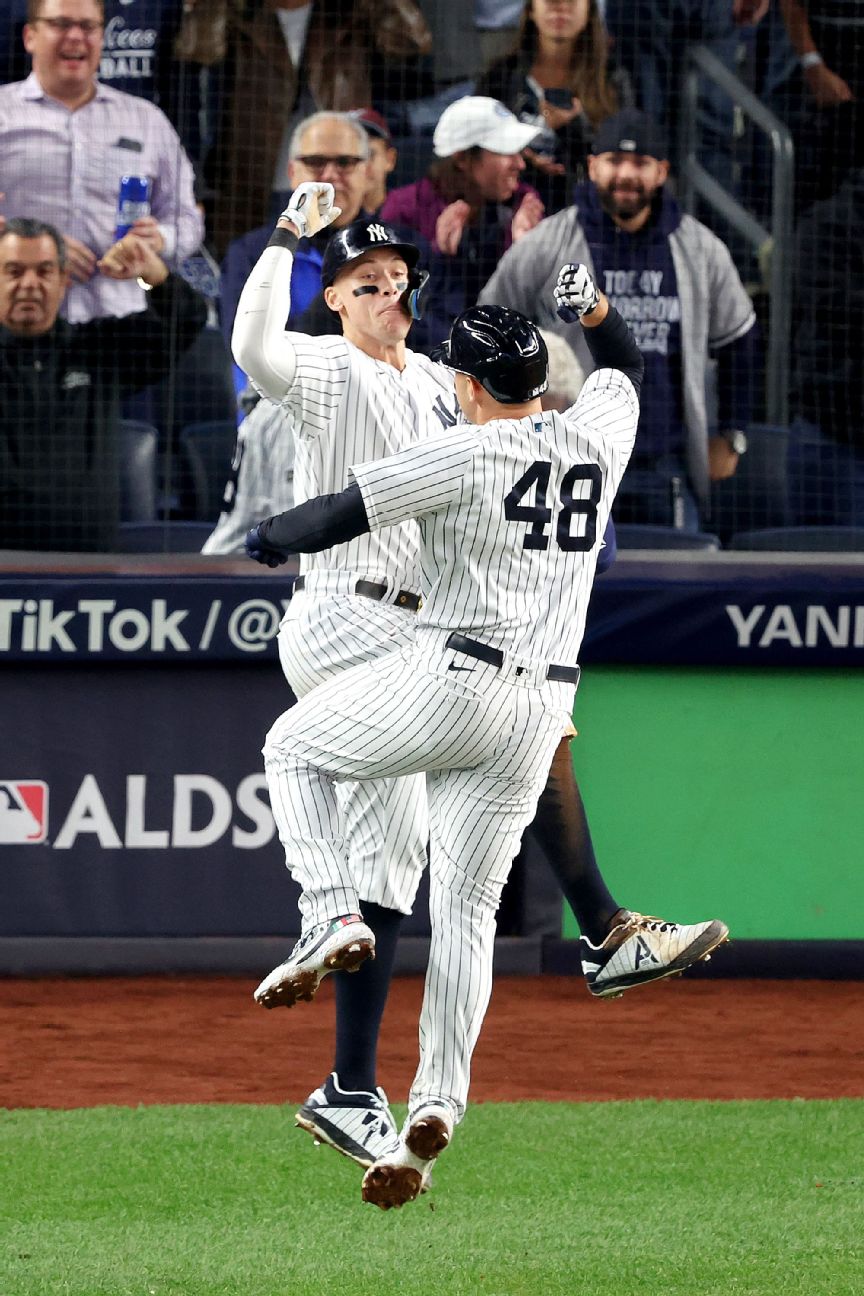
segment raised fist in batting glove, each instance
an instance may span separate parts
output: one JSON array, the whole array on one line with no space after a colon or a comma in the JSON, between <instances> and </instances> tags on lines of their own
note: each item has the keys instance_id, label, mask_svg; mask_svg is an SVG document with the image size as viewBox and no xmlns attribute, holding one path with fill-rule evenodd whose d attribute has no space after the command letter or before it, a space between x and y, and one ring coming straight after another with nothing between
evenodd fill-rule
<instances>
[{"instance_id":1,"label":"raised fist in batting glove","mask_svg":"<svg viewBox=\"0 0 864 1296\"><path fill-rule=\"evenodd\" d=\"M296 188L280 218L291 222L297 231L299 237L310 237L329 225L341 214L341 208L334 205L335 190L332 184L325 182L303 182Z\"/></svg>"},{"instance_id":2,"label":"raised fist in batting glove","mask_svg":"<svg viewBox=\"0 0 864 1296\"><path fill-rule=\"evenodd\" d=\"M587 267L582 264L567 264L560 271L554 293L558 316L566 322L574 322L591 312L598 306L600 299L599 291Z\"/></svg>"},{"instance_id":3,"label":"raised fist in batting glove","mask_svg":"<svg viewBox=\"0 0 864 1296\"><path fill-rule=\"evenodd\" d=\"M266 540L261 537L258 525L249 530L245 538L244 545L246 552L249 557L262 564L272 568L282 565L287 561L287 556L283 551L269 546Z\"/></svg>"}]
</instances>

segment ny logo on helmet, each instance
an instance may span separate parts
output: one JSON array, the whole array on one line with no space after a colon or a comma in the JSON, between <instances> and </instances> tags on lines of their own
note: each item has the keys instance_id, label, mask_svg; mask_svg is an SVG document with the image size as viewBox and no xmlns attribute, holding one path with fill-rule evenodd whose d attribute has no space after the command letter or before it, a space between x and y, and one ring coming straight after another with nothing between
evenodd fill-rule
<instances>
[{"instance_id":1,"label":"ny logo on helmet","mask_svg":"<svg viewBox=\"0 0 864 1296\"><path fill-rule=\"evenodd\" d=\"M386 227L377 223L373 223L366 227L368 236L371 240L386 242L388 241L389 233Z\"/></svg>"}]
</instances>

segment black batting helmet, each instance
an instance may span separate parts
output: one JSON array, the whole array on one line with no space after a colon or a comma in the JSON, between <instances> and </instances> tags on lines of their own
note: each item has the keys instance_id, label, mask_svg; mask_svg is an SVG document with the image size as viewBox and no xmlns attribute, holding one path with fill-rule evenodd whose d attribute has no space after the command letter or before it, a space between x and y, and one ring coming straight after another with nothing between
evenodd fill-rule
<instances>
[{"instance_id":1,"label":"black batting helmet","mask_svg":"<svg viewBox=\"0 0 864 1296\"><path fill-rule=\"evenodd\" d=\"M372 217L362 217L341 230L334 231L327 243L322 262L322 289L330 286L343 268L361 256L376 249L389 247L403 256L409 270L408 287L401 297L401 301L412 318L418 320L421 316L422 296L429 277L428 272L417 268L420 251L413 243L402 240L392 227Z\"/></svg>"},{"instance_id":2,"label":"black batting helmet","mask_svg":"<svg viewBox=\"0 0 864 1296\"><path fill-rule=\"evenodd\" d=\"M419 249L414 245L401 239L392 227L371 217L357 219L347 226L333 233L327 242L322 264L322 287L326 288L332 284L337 275L344 267L365 254L380 248L390 247L402 255L410 271L416 266L419 258Z\"/></svg>"},{"instance_id":3,"label":"black batting helmet","mask_svg":"<svg viewBox=\"0 0 864 1296\"><path fill-rule=\"evenodd\" d=\"M495 399L504 404L517 404L529 401L542 394L548 388L548 354L546 345L538 329L527 317L516 311L495 305L475 306L458 316L443 347L442 362L450 368L474 377Z\"/></svg>"}]
</instances>

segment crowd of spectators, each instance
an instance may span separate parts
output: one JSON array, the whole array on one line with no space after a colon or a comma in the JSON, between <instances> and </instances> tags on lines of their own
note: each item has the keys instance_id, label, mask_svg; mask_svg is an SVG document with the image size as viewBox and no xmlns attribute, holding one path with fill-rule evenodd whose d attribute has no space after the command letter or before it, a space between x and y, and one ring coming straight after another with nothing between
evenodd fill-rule
<instances>
[{"instance_id":1,"label":"crowd of spectators","mask_svg":"<svg viewBox=\"0 0 864 1296\"><path fill-rule=\"evenodd\" d=\"M789 127L795 144L794 295L788 439L794 523L864 525L864 440L861 328L864 265L856 226L864 203L859 101L864 53L863 0L478 0L11 0L0 23L0 347L4 386L0 439L0 549L121 549L121 419L141 416L140 389L147 386L160 452L159 517L188 518L175 420L168 414L181 373L185 406L233 429L259 399L229 355L238 295L293 187L310 179L333 183L341 217L297 249L288 328L318 334L340 328L321 293L321 264L328 238L362 214L375 214L417 245L430 276L424 316L410 336L413 349L433 353L459 311L479 300L520 308L555 338L553 385L575 394L588 360L554 315L550 287L562 262L583 260L630 323L647 363L637 450L617 500L616 520L710 532L713 492L746 464L748 430L764 422L765 331L772 312L764 283L710 210L688 215L675 197L679 80L687 43L703 43ZM742 130L728 98L706 85L700 100L700 161L759 220L770 207L770 185L759 138ZM257 430L272 441L279 419L268 408L242 428L233 472ZM128 176L148 179L144 204L118 216L120 187ZM812 309L813 261L820 265L819 310Z\"/></svg>"}]
</instances>

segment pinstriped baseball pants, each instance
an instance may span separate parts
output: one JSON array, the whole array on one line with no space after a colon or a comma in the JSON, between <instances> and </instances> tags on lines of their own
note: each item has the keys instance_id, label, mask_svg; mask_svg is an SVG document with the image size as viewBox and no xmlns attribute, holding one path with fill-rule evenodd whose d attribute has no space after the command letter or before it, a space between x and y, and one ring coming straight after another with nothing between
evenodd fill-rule
<instances>
[{"instance_id":1,"label":"pinstriped baseball pants","mask_svg":"<svg viewBox=\"0 0 864 1296\"><path fill-rule=\"evenodd\" d=\"M425 783L421 774L405 778L381 778L362 783L340 783L337 793L351 872L359 899L404 913L411 913L419 882L427 862L428 820ZM283 672L298 700L354 666L378 658L412 641L416 616L410 611L351 594L309 595L294 595L280 627L278 646Z\"/></svg>"},{"instance_id":2,"label":"pinstriped baseball pants","mask_svg":"<svg viewBox=\"0 0 864 1296\"><path fill-rule=\"evenodd\" d=\"M408 1099L412 1109L431 1097L448 1101L460 1120L467 1100L471 1059L491 993L495 913L523 831L532 818L573 701L573 686L545 682L544 673L501 670L445 648L443 633L424 633L418 643L354 669L315 690L275 722L266 739L264 754L271 802L289 867L304 891L301 903L305 926L356 910L357 896L338 807L336 787L343 781L386 778L425 771L430 815L430 918L432 934L420 1028L420 1064Z\"/></svg>"}]
</instances>

